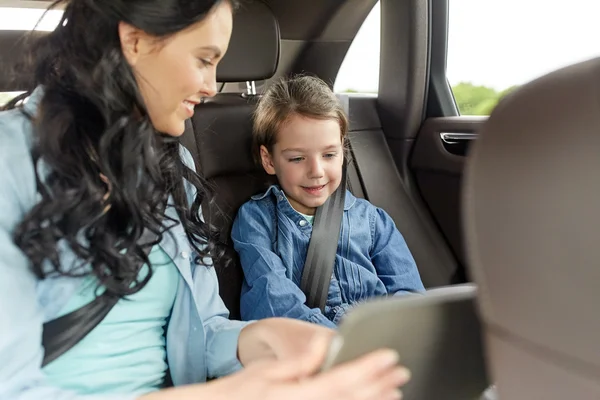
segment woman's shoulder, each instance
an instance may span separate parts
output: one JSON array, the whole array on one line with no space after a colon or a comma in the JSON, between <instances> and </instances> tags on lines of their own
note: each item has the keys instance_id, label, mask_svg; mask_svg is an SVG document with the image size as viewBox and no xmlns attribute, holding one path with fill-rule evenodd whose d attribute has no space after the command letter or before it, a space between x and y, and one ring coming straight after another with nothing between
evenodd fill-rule
<instances>
[{"instance_id":1,"label":"woman's shoulder","mask_svg":"<svg viewBox=\"0 0 600 400\"><path fill-rule=\"evenodd\" d=\"M33 123L27 115L25 111L16 107L15 109L0 111L0 154L3 159L9 158L15 160L27 153L31 153L33 132Z\"/></svg>"},{"instance_id":2,"label":"woman's shoulder","mask_svg":"<svg viewBox=\"0 0 600 400\"><path fill-rule=\"evenodd\" d=\"M17 201L24 203L31 203L35 202L36 188L36 183L34 165L32 156L33 130L33 124L22 109L13 109L0 112L0 167L0 186L3 193L11 193L16 194Z\"/></svg>"},{"instance_id":3,"label":"woman's shoulder","mask_svg":"<svg viewBox=\"0 0 600 400\"><path fill-rule=\"evenodd\" d=\"M13 169L21 167L28 167L33 168L32 159L32 151L34 140L34 128L33 117L36 113L37 107L43 94L43 88L38 88L25 100L23 105L9 110L0 111L0 163ZM7 172L3 170L0 173Z\"/></svg>"},{"instance_id":4,"label":"woman's shoulder","mask_svg":"<svg viewBox=\"0 0 600 400\"><path fill-rule=\"evenodd\" d=\"M43 88L39 87L33 91L29 97L24 100L22 105L9 110L0 111L0 155L3 155L2 159L9 157L15 159L25 153L30 154L33 146L34 129L33 118L32 116L35 115L40 101L43 96Z\"/></svg>"}]
</instances>

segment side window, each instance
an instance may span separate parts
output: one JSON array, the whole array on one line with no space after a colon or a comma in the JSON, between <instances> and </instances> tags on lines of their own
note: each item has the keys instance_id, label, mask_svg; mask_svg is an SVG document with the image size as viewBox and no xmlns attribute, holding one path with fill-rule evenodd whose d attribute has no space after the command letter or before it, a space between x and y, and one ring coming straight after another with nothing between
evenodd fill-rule
<instances>
[{"instance_id":1,"label":"side window","mask_svg":"<svg viewBox=\"0 0 600 400\"><path fill-rule=\"evenodd\" d=\"M34 29L46 31L52 31L57 26L64 11L58 10L51 10L45 13L46 9L28 8L0 7L0 31L5 30L30 30Z\"/></svg>"},{"instance_id":2,"label":"side window","mask_svg":"<svg viewBox=\"0 0 600 400\"><path fill-rule=\"evenodd\" d=\"M6 104L11 100L23 92L1 92L0 90L0 107L4 106Z\"/></svg>"},{"instance_id":3,"label":"side window","mask_svg":"<svg viewBox=\"0 0 600 400\"><path fill-rule=\"evenodd\" d=\"M363 23L352 43L339 70L334 86L334 91L338 93L378 93L379 77L380 39L380 5L378 1Z\"/></svg>"},{"instance_id":4,"label":"side window","mask_svg":"<svg viewBox=\"0 0 600 400\"><path fill-rule=\"evenodd\" d=\"M20 8L0 7L0 36L4 30L19 30L26 31L34 29L45 31L50 31L54 29L59 22L63 12L59 10L51 10L44 16L45 10L32 8ZM22 92L3 92L0 87L0 107ZM0 49L0 59L2 58L1 47Z\"/></svg>"},{"instance_id":5,"label":"side window","mask_svg":"<svg viewBox=\"0 0 600 400\"><path fill-rule=\"evenodd\" d=\"M500 99L512 90L520 85L559 68L595 57L600 56L600 25L596 22L600 11L600 2L596 0L573 0L566 2L552 2L541 0L449 0L447 77L461 115L489 115Z\"/></svg>"}]
</instances>

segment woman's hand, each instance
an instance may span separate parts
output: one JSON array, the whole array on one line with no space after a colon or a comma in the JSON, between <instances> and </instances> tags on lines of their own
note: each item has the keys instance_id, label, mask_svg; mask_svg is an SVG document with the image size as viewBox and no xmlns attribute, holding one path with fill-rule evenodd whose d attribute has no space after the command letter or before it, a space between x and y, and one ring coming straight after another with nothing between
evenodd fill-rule
<instances>
[{"instance_id":1,"label":"woman's hand","mask_svg":"<svg viewBox=\"0 0 600 400\"><path fill-rule=\"evenodd\" d=\"M348 363L334 368L324 373L315 375L323 361L330 341L327 335L317 335L304 354L296 356L288 356L286 360L269 360L255 361L250 366L235 374L209 383L165 390L144 396L139 400L195 400L200 399L223 400L391 400L402 398L398 388L405 384L409 378L408 370L397 365L398 359L396 352L385 350L380 350Z\"/></svg>"},{"instance_id":2,"label":"woman's hand","mask_svg":"<svg viewBox=\"0 0 600 400\"><path fill-rule=\"evenodd\" d=\"M314 324L292 319L280 318L270 318L257 321L247 326L241 331L238 343L238 358L245 367L254 362L269 359L285 360L289 358L299 357L307 350L310 344L317 336L321 336L330 341L335 334L333 330Z\"/></svg>"}]
</instances>

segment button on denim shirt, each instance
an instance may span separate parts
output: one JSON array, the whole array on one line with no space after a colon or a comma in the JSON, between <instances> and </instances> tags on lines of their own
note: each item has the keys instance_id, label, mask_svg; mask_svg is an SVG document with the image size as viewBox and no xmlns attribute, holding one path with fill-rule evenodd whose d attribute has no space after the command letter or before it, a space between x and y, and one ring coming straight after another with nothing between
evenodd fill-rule
<instances>
[{"instance_id":1,"label":"button on denim shirt","mask_svg":"<svg viewBox=\"0 0 600 400\"><path fill-rule=\"evenodd\" d=\"M0 399L21 400L77 400L81 399L108 400L135 399L135 394L109 394L97 396L84 396L49 385L40 366L43 358L42 337L42 324L56 316L80 286L81 279L65 277L38 280L30 270L28 259L13 242L12 235L16 226L40 199L37 191L32 155L33 125L20 109L0 112ZM160 246L172 259L180 274L178 289L168 325L166 342L167 358L173 383L179 385L206 381L207 377L223 376L241 368L237 355L237 343L239 334L245 323L228 320L228 312L218 293L218 284L215 269L195 264L196 257L187 239L182 226L178 225L172 228L173 235L165 234ZM35 115L42 91L37 88L24 106L28 114ZM61 262L65 265L72 265L74 254L67 248L61 250ZM191 155L182 148L182 159L191 169L194 164ZM186 183L189 201L195 196L191 185ZM166 213L177 220L177 214L172 207L168 207Z\"/></svg>"},{"instance_id":2,"label":"button on denim shirt","mask_svg":"<svg viewBox=\"0 0 600 400\"><path fill-rule=\"evenodd\" d=\"M370 297L425 291L414 260L401 234L388 214L365 200L354 197L350 192L346 193L343 219L334 267L324 314L318 308L312 309L305 305L306 298L299 286L313 226L299 213L293 209L283 191L277 186L271 186L264 194L255 196L241 207L233 224L232 235L234 246L239 255L245 277L241 298L241 319L249 320L270 317L289 317L334 327L352 306Z\"/></svg>"}]
</instances>

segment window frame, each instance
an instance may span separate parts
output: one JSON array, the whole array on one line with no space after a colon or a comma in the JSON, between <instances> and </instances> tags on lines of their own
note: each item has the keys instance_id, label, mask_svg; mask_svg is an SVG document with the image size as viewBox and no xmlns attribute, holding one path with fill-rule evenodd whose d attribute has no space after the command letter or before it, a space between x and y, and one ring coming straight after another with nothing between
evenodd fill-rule
<instances>
[{"instance_id":1,"label":"window frame","mask_svg":"<svg viewBox=\"0 0 600 400\"><path fill-rule=\"evenodd\" d=\"M447 78L448 31L449 27L449 0L431 0L431 22L430 69L426 118L460 116L460 112L450 85Z\"/></svg>"}]
</instances>

